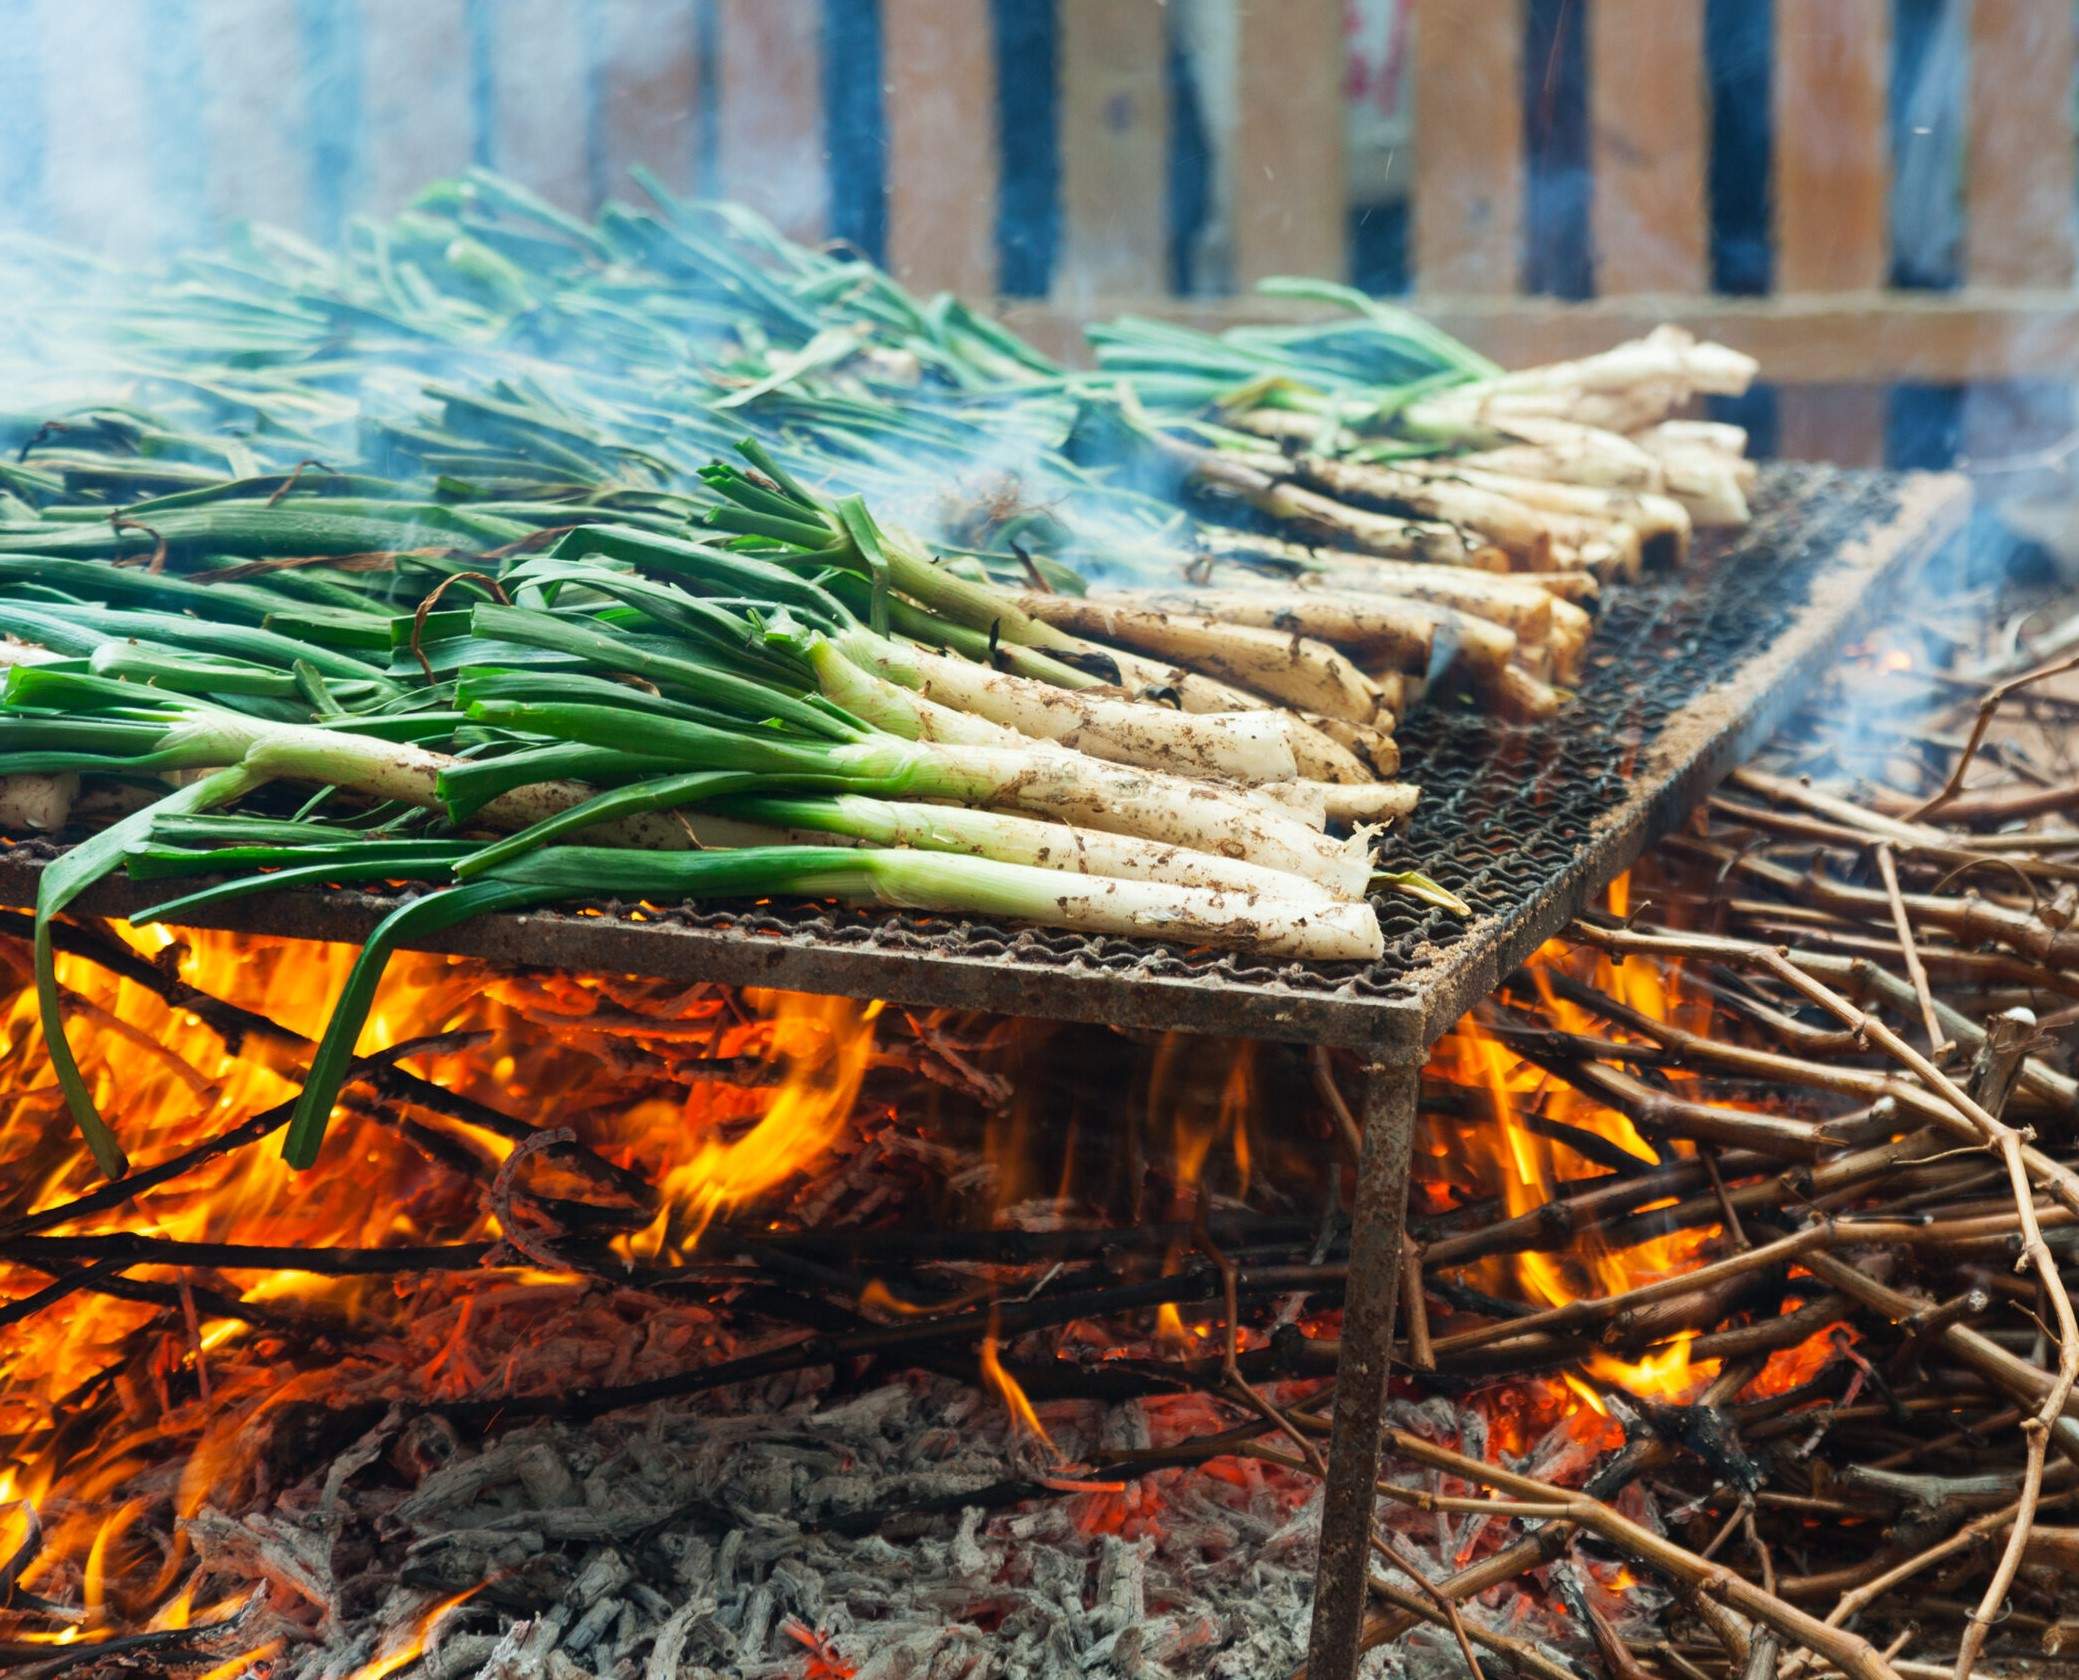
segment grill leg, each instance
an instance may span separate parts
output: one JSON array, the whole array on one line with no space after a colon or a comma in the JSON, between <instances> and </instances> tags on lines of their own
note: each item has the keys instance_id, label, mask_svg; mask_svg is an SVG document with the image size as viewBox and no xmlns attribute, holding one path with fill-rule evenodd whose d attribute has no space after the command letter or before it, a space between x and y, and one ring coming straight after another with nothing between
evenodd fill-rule
<instances>
[{"instance_id":1,"label":"grill leg","mask_svg":"<svg viewBox=\"0 0 2079 1680\"><path fill-rule=\"evenodd\" d=\"M1354 1204L1349 1271L1306 1680L1354 1680L1367 1601L1371 1535L1388 1378L1388 1353L1395 1326L1419 1067L1368 1065L1361 1108L1361 1147Z\"/></svg>"}]
</instances>

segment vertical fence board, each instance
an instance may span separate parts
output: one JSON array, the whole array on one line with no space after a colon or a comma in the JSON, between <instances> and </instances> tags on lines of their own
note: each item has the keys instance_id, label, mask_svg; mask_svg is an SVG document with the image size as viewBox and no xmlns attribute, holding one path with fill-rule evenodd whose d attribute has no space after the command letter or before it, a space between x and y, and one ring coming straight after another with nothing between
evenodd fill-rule
<instances>
[{"instance_id":1,"label":"vertical fence board","mask_svg":"<svg viewBox=\"0 0 2079 1680\"><path fill-rule=\"evenodd\" d=\"M698 23L694 0L598 0L601 10L599 121L604 190L608 196L630 196L629 169L637 163L646 165L669 190L686 194L695 187L699 96Z\"/></svg>"},{"instance_id":2,"label":"vertical fence board","mask_svg":"<svg viewBox=\"0 0 2079 1680\"><path fill-rule=\"evenodd\" d=\"M1525 186L1522 95L1523 0L1458 0L1451 4L1424 5L1413 21L1416 167L1413 204L1414 280L1421 290L1434 293L1509 294L1519 289Z\"/></svg>"},{"instance_id":3,"label":"vertical fence board","mask_svg":"<svg viewBox=\"0 0 2079 1680\"><path fill-rule=\"evenodd\" d=\"M1885 385L1818 384L1778 386L1777 456L1782 459L1827 461L1851 467L1879 467L1884 464L1889 392Z\"/></svg>"},{"instance_id":4,"label":"vertical fence board","mask_svg":"<svg viewBox=\"0 0 2079 1680\"><path fill-rule=\"evenodd\" d=\"M947 289L977 299L997 290L996 211L999 171L994 45L989 0L882 0L887 137L887 264L899 280L923 290Z\"/></svg>"},{"instance_id":5,"label":"vertical fence board","mask_svg":"<svg viewBox=\"0 0 2079 1680\"><path fill-rule=\"evenodd\" d=\"M470 163L473 149L470 58L465 0L363 0L358 10L362 51L362 166L357 208L381 215L394 211L428 181L453 174Z\"/></svg>"},{"instance_id":6,"label":"vertical fence board","mask_svg":"<svg viewBox=\"0 0 2079 1680\"><path fill-rule=\"evenodd\" d=\"M34 18L42 99L42 196L50 225L40 230L60 239L114 255L139 255L150 251L173 232L153 210L158 201L151 173L153 107L144 71L146 0L108 0L88 16L74 0L40 0Z\"/></svg>"},{"instance_id":7,"label":"vertical fence board","mask_svg":"<svg viewBox=\"0 0 2079 1680\"><path fill-rule=\"evenodd\" d=\"M1158 0L1061 0L1058 115L1063 226L1054 290L1088 296L1149 294L1167 289L1167 152L1169 113L1165 73L1167 13Z\"/></svg>"},{"instance_id":8,"label":"vertical fence board","mask_svg":"<svg viewBox=\"0 0 2079 1680\"><path fill-rule=\"evenodd\" d=\"M1888 271L1890 0L1775 0L1774 137L1778 290L1789 292L1839 292L1882 287Z\"/></svg>"},{"instance_id":9,"label":"vertical fence board","mask_svg":"<svg viewBox=\"0 0 2079 1680\"><path fill-rule=\"evenodd\" d=\"M489 37L491 63L491 159L494 167L568 211L589 212L594 196L589 157L594 35L585 9L566 0L499 0L492 13Z\"/></svg>"},{"instance_id":10,"label":"vertical fence board","mask_svg":"<svg viewBox=\"0 0 2079 1680\"><path fill-rule=\"evenodd\" d=\"M305 68L301 38L292 17L269 14L259 19L248 0L198 0L196 12L207 85L202 89L200 120L204 141L209 214L217 221L257 220L299 229L306 227L311 160L303 128Z\"/></svg>"},{"instance_id":11,"label":"vertical fence board","mask_svg":"<svg viewBox=\"0 0 2079 1680\"><path fill-rule=\"evenodd\" d=\"M1786 292L1841 292L1882 288L1888 277L1890 0L1775 0L1774 143L1778 290ZM1779 403L1782 455L1861 465L1882 464L1887 412L1881 388L1785 387Z\"/></svg>"},{"instance_id":12,"label":"vertical fence board","mask_svg":"<svg viewBox=\"0 0 2079 1680\"><path fill-rule=\"evenodd\" d=\"M1348 187L1345 150L1344 21L1341 0L1238 0L1237 109L1230 164L1235 281L1243 286L1273 274L1308 274L1340 280L1347 270Z\"/></svg>"},{"instance_id":13,"label":"vertical fence board","mask_svg":"<svg viewBox=\"0 0 2079 1680\"><path fill-rule=\"evenodd\" d=\"M1657 292L1696 294L1708 289L1707 117L1705 103L1704 0L1594 0L1589 8L1592 202L1596 288L1602 294Z\"/></svg>"},{"instance_id":14,"label":"vertical fence board","mask_svg":"<svg viewBox=\"0 0 2079 1680\"><path fill-rule=\"evenodd\" d=\"M829 221L828 167L823 99L822 0L716 0L717 180L721 191L767 214L786 232L800 239L820 236Z\"/></svg>"},{"instance_id":15,"label":"vertical fence board","mask_svg":"<svg viewBox=\"0 0 2079 1680\"><path fill-rule=\"evenodd\" d=\"M2007 286L2070 286L2075 272L2075 162L2071 99L2075 68L2074 8L2047 0L1972 0L1966 200L1966 268L1971 283Z\"/></svg>"}]
</instances>

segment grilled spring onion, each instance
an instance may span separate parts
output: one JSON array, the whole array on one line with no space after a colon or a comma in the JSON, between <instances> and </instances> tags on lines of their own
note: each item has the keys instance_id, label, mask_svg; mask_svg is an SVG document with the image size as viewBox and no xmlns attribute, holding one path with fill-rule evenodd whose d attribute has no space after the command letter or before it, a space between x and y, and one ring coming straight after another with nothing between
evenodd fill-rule
<instances>
[{"instance_id":1,"label":"grilled spring onion","mask_svg":"<svg viewBox=\"0 0 2079 1680\"><path fill-rule=\"evenodd\" d=\"M992 670L980 664L854 631L836 637L835 648L864 669L954 709L1112 761L1252 782L1290 781L1298 772L1284 712L1191 714L1156 705L1067 690Z\"/></svg>"},{"instance_id":2,"label":"grilled spring onion","mask_svg":"<svg viewBox=\"0 0 2079 1680\"><path fill-rule=\"evenodd\" d=\"M1117 762L1253 782L1290 780L1299 773L1292 743L1297 721L1282 711L1186 713L1164 705L1090 691L1074 669L1049 663L1039 667L1067 683L992 669L986 637L976 650L984 659L945 655L877 631L858 621L836 594L796 578L785 569L667 539L616 539L579 531L560 541L551 560L518 567L510 576L536 586L583 586L606 593L662 626L686 632L693 601L675 589L569 563L571 556L602 554L667 570L676 584L701 591L771 590L790 617L798 614L851 662L974 718ZM827 698L856 711L844 672L819 653L814 636L802 636L794 644L809 664L801 679L819 682ZM528 640L537 634L516 609L478 608L477 627L486 635ZM916 610L919 634L960 643L962 627ZM964 583L962 599L972 604L988 587ZM765 640L769 652L785 637L775 628ZM539 634L562 634L558 624Z\"/></svg>"},{"instance_id":3,"label":"grilled spring onion","mask_svg":"<svg viewBox=\"0 0 2079 1680\"><path fill-rule=\"evenodd\" d=\"M1239 793L1185 778L1108 764L1050 747L1031 751L909 742L888 735L838 745L722 731L687 720L582 703L537 703L483 699L469 706L474 720L497 728L669 758L689 768L754 770L767 774L834 776L858 791L1009 808L1232 857L1308 877L1346 899L1361 897L1369 870L1369 842L1364 835L1340 843Z\"/></svg>"},{"instance_id":4,"label":"grilled spring onion","mask_svg":"<svg viewBox=\"0 0 2079 1680\"><path fill-rule=\"evenodd\" d=\"M833 836L844 843L955 852L1072 873L1152 881L1299 901L1334 898L1327 889L1306 878L1233 859L1127 835L970 807L890 801L862 795L775 787L771 779L730 772L697 772L654 779L602 793L589 802L476 850L454 866L458 880L481 876L525 852L635 811L704 807L686 818L693 841L702 847L759 843L828 844Z\"/></svg>"},{"instance_id":5,"label":"grilled spring onion","mask_svg":"<svg viewBox=\"0 0 2079 1680\"><path fill-rule=\"evenodd\" d=\"M11 707L49 707L69 701L77 710L67 715L33 711L0 716L0 775L224 769L241 765L260 780L286 780L352 790L374 800L432 809L442 808L441 776L460 761L410 741L386 739L385 722L401 733L452 734L457 714L408 714L396 720L354 719L352 728L273 722L150 688L43 665L12 668L0 696ZM492 827L521 828L591 797L591 786L531 775L485 802L479 814ZM663 821L636 817L612 837L629 844L684 845L683 831Z\"/></svg>"}]
</instances>

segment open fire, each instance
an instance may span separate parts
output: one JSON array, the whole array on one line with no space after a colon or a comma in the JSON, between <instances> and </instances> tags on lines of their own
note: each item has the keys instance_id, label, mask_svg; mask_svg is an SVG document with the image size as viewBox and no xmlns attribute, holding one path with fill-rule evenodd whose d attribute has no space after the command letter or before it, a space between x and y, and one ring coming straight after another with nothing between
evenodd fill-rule
<instances>
[{"instance_id":1,"label":"open fire","mask_svg":"<svg viewBox=\"0 0 2079 1680\"><path fill-rule=\"evenodd\" d=\"M1431 1110L1430 1155L1436 1170L1424 1182L1431 1212L1442 1215L1484 1199L1512 1220L1535 1219L1571 1186L1609 1171L1636 1174L1699 1158L1696 1144L1678 1135L1656 1150L1629 1115L1516 1053L1502 1037L1482 1027L1483 1007L1438 1043L1431 1073L1485 1095L1485 1104L1456 1101ZM1632 1206L1633 1235L1619 1246L1603 1224L1588 1224L1565 1249L1528 1248L1466 1268L1466 1279L1494 1294L1553 1309L1587 1298L1612 1297L1695 1268L1725 1233L1721 1222L1687 1224L1651 1235L1651 1215L1678 1202L1669 1195ZM1543 1032L1638 1045L1651 1056L1655 1040L1615 1028L1578 999L1585 993L1606 997L1645 1018L1703 1033L1714 1024L1710 999L1686 995L1679 967L1664 973L1641 964L1615 965L1603 952L1552 944L1542 950L1521 975ZM1585 1434L1599 1434L1605 1447L1622 1444L1621 1425L1597 1432L1585 1419L1611 1419L1605 1391L1658 1401L1685 1402L1711 1378L1716 1363L1690 1360L1693 1330L1681 1329L1629 1359L1597 1347L1561 1379L1579 1406ZM1776 1357L1751 1387L1754 1393L1780 1392L1806 1379L1827 1356L1836 1327L1828 1326ZM1620 876L1610 889L1608 911L1622 921L1629 905L1629 876ZM1676 1099L1700 1083L1693 1071L1670 1066L1665 1075ZM1554 976L1575 982L1565 997L1554 986Z\"/></svg>"},{"instance_id":2,"label":"open fire","mask_svg":"<svg viewBox=\"0 0 2079 1680\"><path fill-rule=\"evenodd\" d=\"M908 1570L946 1573L928 1597L936 1617L1000 1636L1041 1575L1069 1583L1070 1639L1120 1633L1119 1590L1162 1624L1153 1673L1211 1672L1222 1649L1289 1665L1300 1649L1316 1481L1273 1433L1235 1425L1238 1399L1311 1419L1335 1364L1348 1151L1318 1090L1338 1069L1285 1047L902 1012L852 1001L406 957L391 974L327 1170L294 1177L272 1147L312 1032L352 956L345 948L228 934L85 927L58 969L88 1075L141 1165L120 1192L99 1189L42 1055L22 942L0 944L11 990L0 1075L3 1286L6 1640L19 1661L45 1645L147 1651L217 1677L330 1670L369 1680L421 1661L429 1642L473 1658L562 1605L561 1638L602 1602L625 1608L587 1643L724 1642L771 1674L848 1675L907 1628L914 1604L799 1590L780 1543L707 1627L672 1626L668 1592L587 1580L615 1529L614 1432L645 1415L699 1443L721 1503L686 1524L722 1550L751 1496L737 1478L774 1449L744 1428L759 1421L853 1463L859 1488L789 1532L828 1571L835 1531L914 1530ZM1640 1197L1558 1242L1531 1229L1579 1187L1695 1170L1695 1145L1658 1137L1522 1054L1511 1033L1610 1034L1584 987L1656 1021L1704 1025L1712 1002L1639 963L1548 946L1500 1005L1464 1020L1431 1060L1415 1212L1427 1284L1400 1421L1449 1447L1571 1486L1625 1442L1642 1406L1683 1407L1721 1368L1672 1317L1604 1344L1510 1349L1509 1321L1681 1275L1721 1246L1721 1221L1653 1224L1680 1194ZM1536 1641L1580 1639L1581 1618L1645 1625L1666 1600L1619 1560L1581 1557L1564 1594L1510 1583L1485 1600ZM1503 1546L1506 1524L1400 1512L1402 1539L1462 1569ZM1840 1345L1824 1323L1801 1331L1725 1399L1787 1393L1810 1379ZM1255 1548L1281 1556L1286 1627L1243 1637ZM528 1535L535 1551L452 1540L485 1525ZM1657 1495L1634 1487L1623 1508L1657 1524ZM567 1534L572 1498L610 1514Z\"/></svg>"}]
</instances>

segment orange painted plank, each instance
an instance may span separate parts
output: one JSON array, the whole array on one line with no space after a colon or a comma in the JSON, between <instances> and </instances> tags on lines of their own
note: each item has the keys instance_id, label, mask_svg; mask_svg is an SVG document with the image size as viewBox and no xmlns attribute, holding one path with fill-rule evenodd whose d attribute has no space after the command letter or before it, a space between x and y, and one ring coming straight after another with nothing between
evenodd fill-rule
<instances>
[{"instance_id":1,"label":"orange painted plank","mask_svg":"<svg viewBox=\"0 0 2079 1680\"><path fill-rule=\"evenodd\" d=\"M767 214L789 235L810 240L822 234L829 221L829 176L823 91L823 8L821 0L715 0L718 177L721 191Z\"/></svg>"},{"instance_id":2,"label":"orange painted plank","mask_svg":"<svg viewBox=\"0 0 2079 1680\"><path fill-rule=\"evenodd\" d=\"M38 231L94 250L133 254L152 249L176 233L159 208L151 171L154 115L144 69L147 0L112 0L88 13L74 0L37 0L34 18L43 131L43 194L51 225Z\"/></svg>"},{"instance_id":3,"label":"orange painted plank","mask_svg":"<svg viewBox=\"0 0 2079 1680\"><path fill-rule=\"evenodd\" d=\"M497 0L489 33L491 72L491 158L495 168L566 210L583 214L592 208L593 187L588 157L594 36L587 10L566 0Z\"/></svg>"},{"instance_id":4,"label":"orange painted plank","mask_svg":"<svg viewBox=\"0 0 2079 1680\"><path fill-rule=\"evenodd\" d=\"M198 0L195 13L205 74L200 116L207 157L205 180L209 212L217 221L254 220L302 229L308 206L311 159L302 131L300 108L280 97L281 89L298 85L303 76L303 49L298 30L284 25L256 26L254 8L244 0Z\"/></svg>"},{"instance_id":5,"label":"orange painted plank","mask_svg":"<svg viewBox=\"0 0 2079 1680\"><path fill-rule=\"evenodd\" d=\"M1974 0L1970 14L1970 70L1966 202L1966 270L1971 283L2005 286L2069 286L2075 277L2075 156L2071 100L2079 36L2072 7L2041 0Z\"/></svg>"},{"instance_id":6,"label":"orange painted plank","mask_svg":"<svg viewBox=\"0 0 2079 1680\"><path fill-rule=\"evenodd\" d=\"M1341 0L1238 0L1237 103L1229 172L1235 281L1243 286L1270 275L1297 274L1339 279L1346 273L1349 206L1346 147L1344 7Z\"/></svg>"},{"instance_id":7,"label":"orange painted plank","mask_svg":"<svg viewBox=\"0 0 2079 1680\"><path fill-rule=\"evenodd\" d=\"M1882 287L1888 276L1890 0L1775 0L1774 153L1777 258L1776 289L1782 292L1838 292Z\"/></svg>"},{"instance_id":8,"label":"orange painted plank","mask_svg":"<svg viewBox=\"0 0 2079 1680\"><path fill-rule=\"evenodd\" d=\"M887 154L887 265L899 280L921 291L949 290L971 298L987 297L997 289L996 215L1000 173L994 41L988 0L883 0L881 21Z\"/></svg>"},{"instance_id":9,"label":"orange painted plank","mask_svg":"<svg viewBox=\"0 0 2079 1680\"><path fill-rule=\"evenodd\" d=\"M673 192L688 193L695 186L699 87L698 9L693 0L600 0L600 121L605 193L627 199L634 191L627 175L632 165L643 163Z\"/></svg>"},{"instance_id":10,"label":"orange painted plank","mask_svg":"<svg viewBox=\"0 0 2079 1680\"><path fill-rule=\"evenodd\" d=\"M1781 388L1778 392L1778 455L1785 459L1826 461L1852 467L1879 467L1884 464L1888 410L1888 387L1861 385L1813 385Z\"/></svg>"},{"instance_id":11,"label":"orange painted plank","mask_svg":"<svg viewBox=\"0 0 2079 1680\"><path fill-rule=\"evenodd\" d=\"M1596 288L1602 294L1653 292L1697 293L1708 289L1707 123L1704 48L1705 0L1595 0L1588 10L1590 65L1592 200Z\"/></svg>"},{"instance_id":12,"label":"orange painted plank","mask_svg":"<svg viewBox=\"0 0 2079 1680\"><path fill-rule=\"evenodd\" d=\"M465 0L361 0L358 10L362 51L363 161L360 208L380 215L395 211L433 179L449 176L469 165L474 145L470 90L471 72Z\"/></svg>"},{"instance_id":13,"label":"orange painted plank","mask_svg":"<svg viewBox=\"0 0 2079 1680\"><path fill-rule=\"evenodd\" d=\"M1055 291L1082 295L1113 296L1164 289L1167 275L1167 153L1169 114L1166 76L1167 14L1160 0L1059 0L1058 125L1061 164L1062 246L1056 265Z\"/></svg>"},{"instance_id":14,"label":"orange painted plank","mask_svg":"<svg viewBox=\"0 0 2079 1680\"><path fill-rule=\"evenodd\" d=\"M1458 0L1454 3L1422 5L1413 21L1416 178L1412 208L1415 282L1424 293L1515 294L1520 288L1525 192L1522 92L1523 0Z\"/></svg>"}]
</instances>

